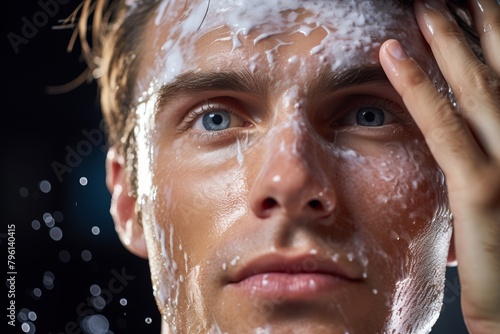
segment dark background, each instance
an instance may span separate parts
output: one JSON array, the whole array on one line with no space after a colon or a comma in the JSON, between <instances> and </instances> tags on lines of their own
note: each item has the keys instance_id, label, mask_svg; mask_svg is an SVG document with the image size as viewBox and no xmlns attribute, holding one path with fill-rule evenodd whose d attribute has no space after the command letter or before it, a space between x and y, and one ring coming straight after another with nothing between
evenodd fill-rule
<instances>
[{"instance_id":1,"label":"dark background","mask_svg":"<svg viewBox=\"0 0 500 334\"><path fill-rule=\"evenodd\" d=\"M63 85L79 76L85 67L79 56L78 44L73 53L66 50L72 33L71 29L53 29L79 5L80 1L44 0L40 1L8 1L3 6L3 79L5 91L2 121L3 134L1 160L2 222L0 232L1 270L7 276L7 225L15 224L15 298L8 298L9 287L2 291L2 326L7 329L1 333L160 333L160 318L153 297L147 262L127 252L117 238L109 212L110 196L105 187L104 161L105 148L95 82L88 82L69 92L62 94L49 94L46 87ZM448 271L442 315L431 334L466 334L460 311L459 283L455 268ZM7 325L8 308L10 300L15 300L16 312L15 328ZM42 3L58 4L44 11ZM12 38L25 38L16 45ZM27 22L32 23L36 30L29 30Z\"/></svg>"}]
</instances>

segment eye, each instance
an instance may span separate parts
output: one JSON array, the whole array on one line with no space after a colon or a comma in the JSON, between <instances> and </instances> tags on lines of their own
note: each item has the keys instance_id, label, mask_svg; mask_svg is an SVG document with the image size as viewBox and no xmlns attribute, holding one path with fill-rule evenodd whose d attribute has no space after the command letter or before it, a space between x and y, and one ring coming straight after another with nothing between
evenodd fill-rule
<instances>
[{"instance_id":1,"label":"eye","mask_svg":"<svg viewBox=\"0 0 500 334\"><path fill-rule=\"evenodd\" d=\"M387 124L394 123L395 117L390 113L386 111L382 108L374 106L368 106L364 107L361 107L351 111L344 115L338 122L339 125L350 125L368 127L380 127Z\"/></svg>"},{"instance_id":2,"label":"eye","mask_svg":"<svg viewBox=\"0 0 500 334\"><path fill-rule=\"evenodd\" d=\"M245 126L246 122L241 118L228 111L218 108L214 106L206 106L198 112L192 128L199 131L210 131L208 132L222 131L234 127L241 127Z\"/></svg>"},{"instance_id":3,"label":"eye","mask_svg":"<svg viewBox=\"0 0 500 334\"><path fill-rule=\"evenodd\" d=\"M230 127L231 123L231 116L228 112L222 111L217 112L213 112L205 114L200 117L200 120L204 129L208 131L217 131L224 130Z\"/></svg>"},{"instance_id":4,"label":"eye","mask_svg":"<svg viewBox=\"0 0 500 334\"><path fill-rule=\"evenodd\" d=\"M357 110L356 113L356 124L363 126L380 126L384 125L385 118L385 114L383 110L379 108L375 107L365 107Z\"/></svg>"}]
</instances>

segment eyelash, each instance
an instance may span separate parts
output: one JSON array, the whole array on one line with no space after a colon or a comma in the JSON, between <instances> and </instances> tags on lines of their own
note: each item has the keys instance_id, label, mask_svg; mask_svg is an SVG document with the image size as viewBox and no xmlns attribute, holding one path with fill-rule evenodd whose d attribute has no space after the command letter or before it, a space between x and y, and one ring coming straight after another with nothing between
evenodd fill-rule
<instances>
[{"instance_id":1,"label":"eyelash","mask_svg":"<svg viewBox=\"0 0 500 334\"><path fill-rule=\"evenodd\" d=\"M377 107L390 114L398 120L400 124L406 125L415 123L409 113L404 110L400 105L395 102L388 100L384 98L380 98L371 96L370 97L366 96L367 97L357 97L358 101L356 102L354 106L349 106L348 111L343 112L337 117L335 119L334 123L336 123L340 120L345 117L351 112L355 112L362 108L367 107ZM336 126L339 124L333 124Z\"/></svg>"},{"instance_id":2,"label":"eyelash","mask_svg":"<svg viewBox=\"0 0 500 334\"><path fill-rule=\"evenodd\" d=\"M252 124L251 122L247 121L248 117L243 116L240 112L236 110L228 103L213 102L207 99L199 106L189 111L179 126L179 132L188 132L188 135L197 141L202 142L213 140L217 141L235 137L235 133L234 129L239 129L236 131L241 132L242 127L234 128L230 128L218 131L188 131L193 126L195 121L201 116L206 113L216 111L225 111L236 117L240 118L247 123ZM370 96L357 96L353 107L349 101L345 102L350 106L343 112L337 115L331 125L337 127L346 128L349 126L340 125L337 123L349 113L354 112L364 107L378 107L390 114L398 120L398 123L403 125L414 124L412 117L397 103L380 97ZM382 127L361 127L372 131ZM343 109L342 104L339 109ZM393 122L386 125L394 124Z\"/></svg>"},{"instance_id":3,"label":"eyelash","mask_svg":"<svg viewBox=\"0 0 500 334\"><path fill-rule=\"evenodd\" d=\"M229 113L234 116L238 117L249 123L244 116L226 103L211 102L210 100L206 100L205 102L198 107L190 110L182 122L179 127L181 132L188 131L193 125L196 120L201 116L206 113L216 111L224 111ZM188 135L193 136L197 139L201 140L208 139L223 138L231 134L234 128L228 128L228 129L217 131L191 131Z\"/></svg>"}]
</instances>

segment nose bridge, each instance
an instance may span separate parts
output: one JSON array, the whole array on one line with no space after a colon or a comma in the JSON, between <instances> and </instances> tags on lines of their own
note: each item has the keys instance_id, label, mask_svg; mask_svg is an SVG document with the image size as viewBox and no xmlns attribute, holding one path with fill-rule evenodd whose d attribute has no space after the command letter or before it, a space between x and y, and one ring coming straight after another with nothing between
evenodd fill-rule
<instances>
[{"instance_id":1,"label":"nose bridge","mask_svg":"<svg viewBox=\"0 0 500 334\"><path fill-rule=\"evenodd\" d=\"M274 211L283 211L290 216L309 212L318 215L324 215L333 210L334 200L331 186L325 170L327 162L323 160L327 158L320 142L309 127L306 120L296 114L288 116L287 120L275 125L264 141L264 159L251 190L251 207L258 216L265 216L270 214Z\"/></svg>"},{"instance_id":2,"label":"nose bridge","mask_svg":"<svg viewBox=\"0 0 500 334\"><path fill-rule=\"evenodd\" d=\"M318 158L318 154L320 150L320 144L315 139L310 130L307 129L306 121L296 115L289 120L278 126L273 133L268 135L266 158L266 162L263 167L263 171L268 169L268 171L277 175L284 174L290 174L297 179L314 178L319 178L322 173L320 166L321 162ZM310 172L315 169L315 173Z\"/></svg>"}]
</instances>

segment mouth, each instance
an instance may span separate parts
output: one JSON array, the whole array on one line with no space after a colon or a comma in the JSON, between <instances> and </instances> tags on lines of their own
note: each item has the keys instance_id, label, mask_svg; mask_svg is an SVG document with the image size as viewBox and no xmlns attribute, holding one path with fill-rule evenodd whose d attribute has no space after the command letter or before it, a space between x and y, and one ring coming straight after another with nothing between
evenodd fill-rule
<instances>
[{"instance_id":1,"label":"mouth","mask_svg":"<svg viewBox=\"0 0 500 334\"><path fill-rule=\"evenodd\" d=\"M237 290L241 293L255 297L290 300L302 300L324 298L331 298L332 293L340 292L363 281L362 273L357 270L352 266L344 265L334 262L331 258L314 256L310 254L292 257L283 255L269 254L257 258L250 261L239 270L229 282L230 287Z\"/></svg>"}]
</instances>

